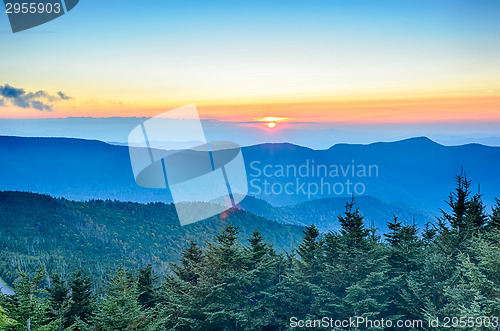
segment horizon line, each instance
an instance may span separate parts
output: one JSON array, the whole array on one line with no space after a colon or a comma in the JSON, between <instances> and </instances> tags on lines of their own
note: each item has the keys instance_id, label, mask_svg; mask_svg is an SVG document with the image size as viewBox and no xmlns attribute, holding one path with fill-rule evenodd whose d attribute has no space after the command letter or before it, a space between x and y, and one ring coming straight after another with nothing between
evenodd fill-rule
<instances>
[{"instance_id":1,"label":"horizon line","mask_svg":"<svg viewBox=\"0 0 500 331\"><path fill-rule=\"evenodd\" d=\"M315 148L299 144L286 141L280 142L266 142L241 146L242 148L249 147L253 147L269 145L289 145L317 151L321 151L328 150L338 145L365 146L382 143L394 143L407 142L413 140L418 140L430 142L439 146L446 147L458 147L474 145L493 148L500 148L500 146L494 146L477 143L469 143L454 145L448 145L440 143L426 136L422 135L423 136L412 136L407 138L391 140L385 140L375 141L368 143L354 143L344 142L336 143L327 148ZM29 136L7 135L0 134L0 138L41 139L62 139L71 140L94 141L104 143L108 145L124 147L128 147L128 142L110 141L106 141L95 138L87 138L63 136Z\"/></svg>"}]
</instances>

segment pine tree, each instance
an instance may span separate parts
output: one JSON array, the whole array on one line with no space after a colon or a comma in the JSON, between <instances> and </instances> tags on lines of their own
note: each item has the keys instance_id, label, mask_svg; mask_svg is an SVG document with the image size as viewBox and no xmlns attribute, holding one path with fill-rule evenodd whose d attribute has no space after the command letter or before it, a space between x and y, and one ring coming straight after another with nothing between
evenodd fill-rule
<instances>
[{"instance_id":1,"label":"pine tree","mask_svg":"<svg viewBox=\"0 0 500 331\"><path fill-rule=\"evenodd\" d=\"M181 266L174 269L179 278L167 277L165 284L162 288L162 301L164 308L162 315L166 316L165 323L165 328L175 330L240 330L248 320L244 312L247 302L249 288L251 283L248 268L250 263L248 255L238 242L238 229L232 225L228 225L217 237L216 243L208 243L205 253L201 254L197 246L193 245L183 254L184 259ZM192 280L194 274L196 281Z\"/></svg>"},{"instance_id":2,"label":"pine tree","mask_svg":"<svg viewBox=\"0 0 500 331\"><path fill-rule=\"evenodd\" d=\"M247 267L249 263L248 256L237 241L239 232L235 226L229 225L220 234L216 236L216 245L209 244L205 255L206 259L206 267L204 268L199 281L199 297L202 301L202 311L206 317L207 327L218 329L241 329L243 323L247 322L246 318L242 313L246 304L247 290L250 283L250 276L247 271Z\"/></svg>"},{"instance_id":3,"label":"pine tree","mask_svg":"<svg viewBox=\"0 0 500 331\"><path fill-rule=\"evenodd\" d=\"M400 246L402 241L402 230L403 226L401 221L399 221L397 216L393 215L393 221L387 223L387 227L391 231L386 234L383 235L387 238L385 239L389 244L389 246L395 248Z\"/></svg>"},{"instance_id":4,"label":"pine tree","mask_svg":"<svg viewBox=\"0 0 500 331\"><path fill-rule=\"evenodd\" d=\"M364 227L364 219L358 208L354 208L354 200L346 204L344 215L338 216L342 227L339 233L330 233L325 236L325 266L321 272L321 281L317 283L315 291L316 297L313 311L321 311L320 316L325 314L338 316L340 318L348 318L356 315L377 318L386 317L391 284L389 280L389 267L385 248L377 234L374 225L370 231Z\"/></svg>"},{"instance_id":5,"label":"pine tree","mask_svg":"<svg viewBox=\"0 0 500 331\"><path fill-rule=\"evenodd\" d=\"M64 323L65 327L68 327L74 323L77 318L83 322L88 322L93 313L95 300L92 289L92 284L89 276L84 276L81 270L77 270L72 276L70 283L70 289L71 291L67 309L64 318Z\"/></svg>"},{"instance_id":6,"label":"pine tree","mask_svg":"<svg viewBox=\"0 0 500 331\"><path fill-rule=\"evenodd\" d=\"M138 301L139 299L139 292L137 287L137 283L131 275L121 266L116 273L111 276L109 283L106 289L106 294L97 312L90 322L96 330L146 330L151 322L148 310L145 310Z\"/></svg>"},{"instance_id":7,"label":"pine tree","mask_svg":"<svg viewBox=\"0 0 500 331\"><path fill-rule=\"evenodd\" d=\"M173 270L176 277L167 276L164 283L160 286L159 301L162 307L160 315L166 316L164 329L179 330L185 330L190 328L194 330L203 330L205 317L202 311L203 304L202 291L198 283L205 265L204 260L204 254L197 244L191 241L189 247L182 252L182 256L180 260L181 265L173 264Z\"/></svg>"},{"instance_id":8,"label":"pine tree","mask_svg":"<svg viewBox=\"0 0 500 331\"><path fill-rule=\"evenodd\" d=\"M493 212L490 218L488 225L491 229L495 229L500 230L500 201L497 197L496 201L496 205L493 209Z\"/></svg>"},{"instance_id":9,"label":"pine tree","mask_svg":"<svg viewBox=\"0 0 500 331\"><path fill-rule=\"evenodd\" d=\"M192 241L191 240L189 248L182 252L182 256L180 260L181 264L180 266L173 264L174 272L180 279L193 285L197 283L199 276L199 270L202 266L203 260L204 258L202 250L199 248L197 244Z\"/></svg>"},{"instance_id":10,"label":"pine tree","mask_svg":"<svg viewBox=\"0 0 500 331\"><path fill-rule=\"evenodd\" d=\"M270 295L268 306L275 312L274 324L286 325L291 311L298 316L310 316L315 313L314 309L315 297L314 292L317 288L317 284L321 282L321 275L320 271L323 266L323 241L315 224L307 227L303 230L304 236L297 249L298 257L290 257L290 266L293 269L283 272L282 281L278 281Z\"/></svg>"},{"instance_id":11,"label":"pine tree","mask_svg":"<svg viewBox=\"0 0 500 331\"><path fill-rule=\"evenodd\" d=\"M412 290L408 285L408 278L411 273L418 270L421 266L421 262L423 255L424 241L418 237L418 229L415 224L409 225L403 225L395 215L393 221L388 223L388 227L391 231L384 235L388 244L388 262L390 266L390 270L389 274L391 278L392 287L392 298L388 308L391 313L395 315L400 315L399 318L412 319L418 319L419 309L418 299L413 295Z\"/></svg>"},{"instance_id":12,"label":"pine tree","mask_svg":"<svg viewBox=\"0 0 500 331\"><path fill-rule=\"evenodd\" d=\"M451 210L451 214L441 209L442 216L438 218L438 234L436 242L445 254L455 255L463 248L463 244L472 236L477 236L483 229L487 222L487 218L484 205L480 193L476 194L471 197L470 187L471 183L463 172L455 177L456 185L455 191L450 193L447 203ZM451 228L447 227L449 223Z\"/></svg>"},{"instance_id":13,"label":"pine tree","mask_svg":"<svg viewBox=\"0 0 500 331\"><path fill-rule=\"evenodd\" d=\"M31 278L26 272L19 270L19 278L15 283L14 295L4 298L3 303L5 308L9 313L9 318L18 322L13 324L15 330L37 330L45 328L46 330L57 329L56 323L50 323L47 318L46 314L48 309L47 305L38 296L43 290L41 284L45 277L45 269L42 265Z\"/></svg>"},{"instance_id":14,"label":"pine tree","mask_svg":"<svg viewBox=\"0 0 500 331\"><path fill-rule=\"evenodd\" d=\"M486 214L485 207L482 201L482 194L475 194L469 201L467 210L466 215L466 223L469 229L480 229L484 227L488 222L488 218Z\"/></svg>"},{"instance_id":15,"label":"pine tree","mask_svg":"<svg viewBox=\"0 0 500 331\"><path fill-rule=\"evenodd\" d=\"M254 265L260 262L270 251L269 247L268 246L264 241L259 231L258 230L254 230L251 238L247 239L247 240L250 244L249 255L250 253L250 260Z\"/></svg>"},{"instance_id":16,"label":"pine tree","mask_svg":"<svg viewBox=\"0 0 500 331\"><path fill-rule=\"evenodd\" d=\"M471 193L470 189L471 181L467 179L467 176L463 172L455 177L456 185L455 193L450 193L449 198L448 204L452 211L452 215L449 215L443 212L446 218L450 223L453 228L459 230L465 227L465 218L469 203L469 197Z\"/></svg>"},{"instance_id":17,"label":"pine tree","mask_svg":"<svg viewBox=\"0 0 500 331\"><path fill-rule=\"evenodd\" d=\"M47 288L48 298L49 311L48 315L50 319L54 321L59 320L64 324L64 320L65 310L68 302L69 296L69 289L58 273L54 273L51 278L51 287Z\"/></svg>"},{"instance_id":18,"label":"pine tree","mask_svg":"<svg viewBox=\"0 0 500 331\"><path fill-rule=\"evenodd\" d=\"M297 252L300 257L298 264L299 268L303 277L314 277L317 273L317 271L320 267L321 269L323 248L322 247L322 241L319 236L319 231L314 224L310 226L306 226L305 230L303 231L304 237L302 241L298 247Z\"/></svg>"},{"instance_id":19,"label":"pine tree","mask_svg":"<svg viewBox=\"0 0 500 331\"><path fill-rule=\"evenodd\" d=\"M152 269L152 265L148 264L145 268L139 268L138 283L139 298L138 299L140 304L147 308L152 308L156 305L155 298L155 283L158 277L154 275Z\"/></svg>"},{"instance_id":20,"label":"pine tree","mask_svg":"<svg viewBox=\"0 0 500 331\"><path fill-rule=\"evenodd\" d=\"M339 215L338 218L341 228L340 233L353 245L362 245L369 234L369 231L365 228L363 216L359 213L359 208L354 208L355 204L354 199L350 203L346 203L344 215Z\"/></svg>"},{"instance_id":21,"label":"pine tree","mask_svg":"<svg viewBox=\"0 0 500 331\"><path fill-rule=\"evenodd\" d=\"M430 246L436 237L438 231L431 222L427 222L424 229L422 234L422 238L423 242L426 247Z\"/></svg>"},{"instance_id":22,"label":"pine tree","mask_svg":"<svg viewBox=\"0 0 500 331\"><path fill-rule=\"evenodd\" d=\"M260 329L274 325L279 323L275 312L277 311L273 305L270 299L277 292L279 284L285 274L284 257L276 253L270 244L266 243L258 230L254 230L251 238L247 239L251 246L246 249L248 264L247 275L249 283L242 289L246 296L246 304L243 309L242 313L244 317L241 322L243 329Z\"/></svg>"},{"instance_id":23,"label":"pine tree","mask_svg":"<svg viewBox=\"0 0 500 331\"><path fill-rule=\"evenodd\" d=\"M450 214L441 209L442 216L442 220L446 221L450 224L452 228L458 232L464 231L466 228L466 218L468 209L470 204L469 197L471 193L470 189L471 181L467 179L467 175L462 171L460 174L455 176L456 187L454 192L450 193L447 203L453 212Z\"/></svg>"},{"instance_id":24,"label":"pine tree","mask_svg":"<svg viewBox=\"0 0 500 331\"><path fill-rule=\"evenodd\" d=\"M208 257L215 258L218 263L222 263L226 267L232 269L241 267L241 251L238 249L240 248L237 242L239 232L238 228L233 225L228 225L222 232L222 233L216 236L217 246L213 246L209 245L209 252L211 251L215 253Z\"/></svg>"},{"instance_id":25,"label":"pine tree","mask_svg":"<svg viewBox=\"0 0 500 331\"><path fill-rule=\"evenodd\" d=\"M393 273L398 274L407 273L419 267L417 262L421 257L423 243L418 236L418 229L415 224L409 225L403 225L395 215L393 221L388 223L387 225L390 231L384 235L389 246L389 256L388 260L391 266Z\"/></svg>"}]
</instances>

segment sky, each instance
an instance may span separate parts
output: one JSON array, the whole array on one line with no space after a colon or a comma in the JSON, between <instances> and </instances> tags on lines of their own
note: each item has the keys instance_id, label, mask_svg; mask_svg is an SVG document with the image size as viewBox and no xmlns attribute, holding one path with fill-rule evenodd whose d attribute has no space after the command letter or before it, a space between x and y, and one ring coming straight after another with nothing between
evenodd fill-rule
<instances>
[{"instance_id":1,"label":"sky","mask_svg":"<svg viewBox=\"0 0 500 331\"><path fill-rule=\"evenodd\" d=\"M193 103L197 104L202 119L224 123L229 127L254 127L256 137L265 132L268 139L275 140L288 130L288 141L293 130L318 131L318 127L378 127L380 132L393 131L396 138L404 127L420 127L410 134L425 134L432 127L434 134L488 136L500 131L500 2L491 0L426 0L412 1L336 0L196 1L174 0L153 0L145 2L81 0L77 7L62 17L36 28L12 34L6 14L0 13L0 113L0 119L151 117L170 109ZM272 130L259 120L269 117L281 118ZM464 130L464 123L474 123Z\"/></svg>"}]
</instances>

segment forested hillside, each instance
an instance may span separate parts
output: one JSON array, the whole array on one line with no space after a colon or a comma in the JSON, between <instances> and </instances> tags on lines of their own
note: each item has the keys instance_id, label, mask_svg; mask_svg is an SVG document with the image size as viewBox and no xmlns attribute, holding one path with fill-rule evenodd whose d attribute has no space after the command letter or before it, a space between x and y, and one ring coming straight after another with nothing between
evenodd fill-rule
<instances>
[{"instance_id":1,"label":"forested hillside","mask_svg":"<svg viewBox=\"0 0 500 331\"><path fill-rule=\"evenodd\" d=\"M163 278L156 275L149 266L133 270L120 265L108 279L104 296L98 298L92 289L92 278L79 271L61 276L59 271L46 274L42 265L36 273L21 272L15 284L15 295L0 297L0 324L4 330L26 330L28 322L32 330L286 330L302 326L306 329L324 328L340 330L395 330L399 320L411 324L410 330L498 330L500 313L500 200L488 215L479 195L472 195L469 181L461 174L456 178L457 188L450 196L440 218L423 229L395 218L388 221L389 232L380 237L375 229L365 227L362 213L353 202L346 204L344 214L339 216L340 230L322 235L313 224L304 229L302 240L293 254L278 253L258 231L248 234L243 224L226 226L211 244L203 247L190 242L172 273ZM358 324L345 327L337 323L357 317ZM94 208L106 202L96 202ZM249 243L244 246L238 238Z\"/></svg>"},{"instance_id":2,"label":"forested hillside","mask_svg":"<svg viewBox=\"0 0 500 331\"><path fill-rule=\"evenodd\" d=\"M65 276L77 269L82 269L93 276L93 282L100 290L104 277L113 270L119 262L131 269L151 263L156 272L163 273L170 269L170 263L179 261L181 251L189 246L190 240L204 247L207 241L213 241L215 237L226 225L233 224L238 227L244 237L249 237L254 229L259 229L265 239L271 242L278 251L288 251L297 246L301 238L301 228L291 225L280 224L241 210L231 210L218 217L182 227L180 225L173 205L160 203L144 204L125 202L95 200L86 202L76 202L37 194L16 192L0 192L0 277L11 285L18 275L19 265L23 270L34 271L43 264L48 271L59 270Z\"/></svg>"}]
</instances>

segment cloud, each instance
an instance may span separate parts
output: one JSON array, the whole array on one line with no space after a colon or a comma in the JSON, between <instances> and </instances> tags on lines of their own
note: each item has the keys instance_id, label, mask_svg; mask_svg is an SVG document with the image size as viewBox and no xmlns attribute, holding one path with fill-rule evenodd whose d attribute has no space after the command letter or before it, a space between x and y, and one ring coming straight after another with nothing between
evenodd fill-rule
<instances>
[{"instance_id":1,"label":"cloud","mask_svg":"<svg viewBox=\"0 0 500 331\"><path fill-rule=\"evenodd\" d=\"M38 110L43 111L53 111L52 106L47 105L39 101L33 100L35 101L31 101L31 107Z\"/></svg>"},{"instance_id":2,"label":"cloud","mask_svg":"<svg viewBox=\"0 0 500 331\"><path fill-rule=\"evenodd\" d=\"M67 100L72 99L72 98L64 94L64 93L60 91L58 92L57 93L58 97L59 96L61 100Z\"/></svg>"},{"instance_id":3,"label":"cloud","mask_svg":"<svg viewBox=\"0 0 500 331\"><path fill-rule=\"evenodd\" d=\"M71 99L72 98L60 91L55 95L51 95L45 91L41 90L34 92L27 92L23 89L14 87L8 84L0 85L0 97L4 97L0 101L0 106L4 106L9 103L15 106L23 108L30 108L42 111L53 111L53 106L45 101L52 102Z\"/></svg>"}]
</instances>

